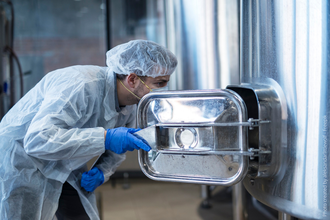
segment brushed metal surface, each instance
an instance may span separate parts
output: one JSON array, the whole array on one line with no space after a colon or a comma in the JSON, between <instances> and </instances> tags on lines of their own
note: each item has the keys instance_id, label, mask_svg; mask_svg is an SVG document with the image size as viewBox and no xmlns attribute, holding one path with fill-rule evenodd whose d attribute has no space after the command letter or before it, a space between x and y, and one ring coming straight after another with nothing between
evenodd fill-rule
<instances>
[{"instance_id":1,"label":"brushed metal surface","mask_svg":"<svg viewBox=\"0 0 330 220\"><path fill-rule=\"evenodd\" d=\"M246 174L248 166L248 158L252 153L247 151L247 126L239 123L247 121L246 107L242 99L234 92L230 90L196 90L194 91L171 91L155 93L150 93L143 97L138 105L137 114L137 120L139 128L155 129L146 136L155 134L156 138L148 138L157 145L149 152L139 151L139 161L142 171L150 178L156 180L182 182L215 185L232 185L241 181ZM234 126L215 126L222 123L226 124L231 124L238 123ZM185 131L189 132L187 136L190 141L182 139L187 138L181 135Z\"/></svg>"},{"instance_id":2,"label":"brushed metal surface","mask_svg":"<svg viewBox=\"0 0 330 220\"><path fill-rule=\"evenodd\" d=\"M227 85L239 83L239 0L209 0L205 1L197 0L165 0L167 46L178 57L178 64L175 74L171 75L170 85L170 89L177 90L206 89L224 89Z\"/></svg>"},{"instance_id":3,"label":"brushed metal surface","mask_svg":"<svg viewBox=\"0 0 330 220\"><path fill-rule=\"evenodd\" d=\"M274 80L265 78L261 81L258 79L254 79L253 84L248 84L244 83L240 85L235 85L228 86L226 87L238 93L246 104L249 118L255 118L260 120L259 125L254 129L248 131L249 149L257 152L258 156L250 157L249 165L249 171L248 175L252 178L273 178L275 175L278 178L283 177L285 170L287 167L286 159L288 158L287 151L287 103L283 92L278 84ZM270 122L268 123L260 123L262 122Z\"/></svg>"},{"instance_id":4,"label":"brushed metal surface","mask_svg":"<svg viewBox=\"0 0 330 220\"><path fill-rule=\"evenodd\" d=\"M244 180L245 188L258 200L282 212L304 219L330 219L329 209L330 205L329 198L329 140L330 136L329 129L330 106L329 101L329 78L330 74L329 69L329 28L330 20L329 15L330 11L329 2L325 0L273 1L249 0L241 0L241 63L240 67L241 77L241 83L253 84L257 81L267 84L267 79L271 78L278 83L283 91L287 104L287 153L288 157L283 163L287 164L284 175L266 179L258 178L252 186L249 177Z\"/></svg>"}]
</instances>

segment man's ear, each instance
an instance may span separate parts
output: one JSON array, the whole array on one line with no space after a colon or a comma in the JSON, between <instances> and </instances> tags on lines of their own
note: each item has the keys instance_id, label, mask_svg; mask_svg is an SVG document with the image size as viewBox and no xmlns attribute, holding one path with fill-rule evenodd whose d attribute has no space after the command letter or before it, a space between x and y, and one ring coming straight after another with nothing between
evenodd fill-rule
<instances>
[{"instance_id":1,"label":"man's ear","mask_svg":"<svg viewBox=\"0 0 330 220\"><path fill-rule=\"evenodd\" d=\"M134 90L138 85L138 81L139 81L138 77L135 73L131 73L127 76L126 81L129 87L133 88Z\"/></svg>"}]
</instances>

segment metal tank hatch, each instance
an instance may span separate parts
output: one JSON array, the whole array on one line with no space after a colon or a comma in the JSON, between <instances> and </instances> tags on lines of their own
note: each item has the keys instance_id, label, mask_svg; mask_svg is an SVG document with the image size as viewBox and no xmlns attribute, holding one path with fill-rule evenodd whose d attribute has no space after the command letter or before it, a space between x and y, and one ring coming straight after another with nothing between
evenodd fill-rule
<instances>
[{"instance_id":1,"label":"metal tank hatch","mask_svg":"<svg viewBox=\"0 0 330 220\"><path fill-rule=\"evenodd\" d=\"M230 86L224 90L204 90L182 91L172 91L149 93L139 103L137 113L138 127L144 129L136 133L147 140L152 149L151 152L139 151L139 164L145 175L154 180L228 186L236 184L245 178L251 178L270 177L278 173L280 168L276 159L282 150L277 150L278 142L282 142L281 135L281 103L275 90L268 86L255 85L237 86Z\"/></svg>"}]
</instances>

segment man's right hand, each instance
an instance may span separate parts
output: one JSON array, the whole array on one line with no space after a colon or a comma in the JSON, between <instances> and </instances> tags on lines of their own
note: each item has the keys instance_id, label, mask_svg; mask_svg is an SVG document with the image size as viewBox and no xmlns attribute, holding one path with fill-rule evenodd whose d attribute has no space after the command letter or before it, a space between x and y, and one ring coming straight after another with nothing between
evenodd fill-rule
<instances>
[{"instance_id":1,"label":"man's right hand","mask_svg":"<svg viewBox=\"0 0 330 220\"><path fill-rule=\"evenodd\" d=\"M106 150L110 150L118 154L121 154L126 152L127 151L132 151L135 149L137 150L142 149L146 151L150 151L152 149L151 148L145 140L137 135L134 135L134 133L142 129L137 129L122 127L118 127L120 128L108 129L106 132L105 146Z\"/></svg>"}]
</instances>

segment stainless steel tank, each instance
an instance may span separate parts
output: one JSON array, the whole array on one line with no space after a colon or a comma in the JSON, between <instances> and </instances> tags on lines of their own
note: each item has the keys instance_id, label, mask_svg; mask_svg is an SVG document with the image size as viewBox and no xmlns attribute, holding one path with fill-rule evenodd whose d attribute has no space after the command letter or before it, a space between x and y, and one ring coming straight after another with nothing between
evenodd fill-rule
<instances>
[{"instance_id":1,"label":"stainless steel tank","mask_svg":"<svg viewBox=\"0 0 330 220\"><path fill-rule=\"evenodd\" d=\"M247 190L260 201L278 210L303 219L329 219L330 196L329 191L329 119L330 115L329 96L329 67L330 59L329 44L330 34L329 30L330 18L330 8L329 1L323 0L275 1L241 0L241 61L240 65L241 83L253 84L257 82L269 84L269 79L274 80L281 87L287 103L287 144L277 147L285 147L287 156L281 165L286 167L284 176L276 176L270 179L256 178L253 185L250 178L245 178L244 183Z\"/></svg>"},{"instance_id":2,"label":"stainless steel tank","mask_svg":"<svg viewBox=\"0 0 330 220\"><path fill-rule=\"evenodd\" d=\"M329 66L330 61L329 44L330 4L327 0L273 1L251 0L240 1L240 82L236 85L226 85L225 91L221 81L225 72L219 71L217 77L207 75L200 67L205 59L197 59L203 53L193 52L203 48L196 42L196 48L190 48L192 52L185 56L184 46L201 34L198 25L186 25L187 33L197 34L186 42L180 40L180 34L171 44L176 45L175 50L184 62L178 68L178 79L193 77L197 74L201 84L217 79L215 85L209 84L208 90L215 86L218 90L173 91L149 94L142 99L138 107L138 125L142 128L147 128L147 135L151 136L153 147L151 153L139 152L139 160L141 168L149 178L159 180L224 185L234 185L242 179L245 187L252 196L263 203L283 213L303 219L330 219L329 160L330 117L329 92L330 75ZM182 19L180 25L192 22L184 16L185 8L194 7L183 0L172 2L176 18ZM211 46L203 49L211 60L216 60L213 50L208 50ZM219 5L221 1L206 1L204 6L200 6L202 13L209 4ZM205 45L211 44L215 50L219 47L212 37ZM224 140L237 146L227 148L222 144ZM212 145L206 145L204 133L212 141ZM188 144L180 144L186 141L183 131L190 137ZM226 125L229 133L224 130L214 131ZM212 30L221 35L219 27ZM201 131L204 129L211 131L212 135ZM173 116L180 112L182 119ZM207 116L211 112L215 113L211 119ZM224 99L228 102L217 102L218 99ZM206 89L202 86L194 89ZM228 120L216 120L221 117ZM235 114L227 109L234 109ZM218 27L213 24L208 24L212 27ZM176 89L186 89L184 86ZM178 46L178 42L185 43ZM183 67L188 63L188 68Z\"/></svg>"},{"instance_id":3,"label":"stainless steel tank","mask_svg":"<svg viewBox=\"0 0 330 220\"><path fill-rule=\"evenodd\" d=\"M239 83L239 0L208 0L204 1L198 0L164 0L165 8L167 43L167 47L176 54L178 61L178 65L175 74L171 75L170 89L186 90L193 89L209 89L224 88L229 84L234 84Z\"/></svg>"}]
</instances>

